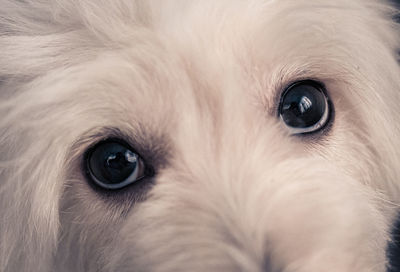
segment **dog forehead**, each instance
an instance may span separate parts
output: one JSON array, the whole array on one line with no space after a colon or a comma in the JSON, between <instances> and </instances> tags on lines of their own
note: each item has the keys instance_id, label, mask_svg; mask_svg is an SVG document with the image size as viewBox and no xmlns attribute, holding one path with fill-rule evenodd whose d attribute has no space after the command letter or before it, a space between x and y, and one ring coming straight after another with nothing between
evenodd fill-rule
<instances>
[{"instance_id":1,"label":"dog forehead","mask_svg":"<svg viewBox=\"0 0 400 272\"><path fill-rule=\"evenodd\" d=\"M377 30L363 13L373 12L372 7L384 7L377 0L327 3L321 1L252 1L205 1L200 3L193 1L149 1L145 10L149 14L143 25L133 24L123 36L123 40L115 39L105 49L100 45L94 49L97 57L88 65L84 62L76 67L74 77L57 76L54 81L63 77L54 89L53 82L45 82L47 98L51 92L56 102L62 99L62 94L53 91L57 88L61 90L72 87L68 100L76 99L76 104L81 104L86 115L96 116L89 121L115 128L140 119L142 123L166 129L174 122L178 123L187 116L188 122L193 122L193 115L210 116L215 124L229 113L242 111L257 103L262 106L262 110L274 114L275 98L288 83L305 78L314 78L326 83L348 82L364 73L373 77L379 58L371 58L371 48L381 46ZM104 23L92 25L97 35L101 34L101 29L110 30ZM338 88L329 88L330 94L343 92L339 85L334 85ZM355 35L357 29L363 33L358 40L345 38ZM348 20L358 15L359 20L350 24ZM371 91L364 88L352 88L353 94L358 90ZM248 117L255 113L251 110L246 112ZM384 19L375 15L376 22ZM103 114L109 122L102 122ZM71 93L82 92L76 96ZM68 73L67 68L61 75ZM89 124L82 124L86 129ZM370 43L369 47L362 46ZM88 35L87 39L94 38Z\"/></svg>"},{"instance_id":2,"label":"dog forehead","mask_svg":"<svg viewBox=\"0 0 400 272\"><path fill-rule=\"evenodd\" d=\"M175 67L174 71L178 73L178 67L188 73L190 78L204 82L209 81L213 84L230 74L234 79L247 81L244 85L248 86L250 80L270 80L265 84L276 85L278 80L285 82L294 77L311 77L340 74L343 69L352 70L357 67L357 58L361 59L366 56L360 47L364 44L373 42L382 33L373 30L372 23L368 18L368 14L386 6L375 1L337 1L330 3L323 1L266 1L254 0L252 1L204 1L200 4L193 1L149 1L147 12L149 18L145 26L156 44L160 45L158 57L162 55L168 61L176 56L179 60L174 63ZM360 35L358 40L355 44L353 36L360 32L367 32L367 35ZM128 45L134 50L137 46L137 39L133 39ZM148 35L144 35L145 43L150 43ZM143 55L143 62L147 62L147 56ZM354 23L354 17L360 18ZM268 86L265 91L275 86Z\"/></svg>"},{"instance_id":3,"label":"dog forehead","mask_svg":"<svg viewBox=\"0 0 400 272\"><path fill-rule=\"evenodd\" d=\"M235 101L248 98L260 102L266 111L272 111L274 106L274 98L285 85L298 79L307 78L315 78L325 82L347 82L350 74L358 72L358 61L365 59L364 48L356 49L364 42L361 40L352 45L346 40L358 30L370 32L364 24L359 22L349 26L346 21L355 16L360 16L360 21L367 19L360 15L368 10L368 5L378 7L378 1L363 1L326 3L322 1L259 1L205 1L200 4L192 1L149 1L145 10L149 15L144 27L134 27L132 33L126 35L123 43L119 39L118 50L109 50L93 62L91 76L83 75L88 80L102 82L103 93L94 88L88 92L94 93L102 99L108 96L106 104L115 109L114 101L125 100L117 104L123 106L121 112L128 113L133 119L140 115L142 119L151 118L147 123L158 123L165 118L167 112L181 113L196 110L206 111L218 119L221 114L220 110L227 101ZM375 44L374 32L369 35L362 35L366 43ZM110 100L110 95L116 98Z\"/></svg>"}]
</instances>

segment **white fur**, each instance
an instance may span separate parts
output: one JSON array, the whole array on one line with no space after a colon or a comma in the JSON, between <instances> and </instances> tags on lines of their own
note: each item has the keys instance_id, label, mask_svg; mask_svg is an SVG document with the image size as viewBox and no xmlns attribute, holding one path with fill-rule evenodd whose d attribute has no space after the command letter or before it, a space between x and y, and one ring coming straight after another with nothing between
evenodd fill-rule
<instances>
[{"instance_id":1,"label":"white fur","mask_svg":"<svg viewBox=\"0 0 400 272\"><path fill-rule=\"evenodd\" d=\"M400 43L397 25L391 20L394 10L385 1L369 0L218 0L112 0L0 0L0 271L120 271L273 271L296 272L325 271L385 271L388 235L400 203L400 70L396 60ZM135 141L159 150L166 162L157 175L154 186L140 202L126 194L117 198L104 196L88 186L81 169L83 155L88 146L108 136L110 128L117 129ZM324 134L307 137L289 136L276 116L276 97L289 82L307 78L318 79L324 83L334 104L335 114L332 128Z\"/></svg>"}]
</instances>

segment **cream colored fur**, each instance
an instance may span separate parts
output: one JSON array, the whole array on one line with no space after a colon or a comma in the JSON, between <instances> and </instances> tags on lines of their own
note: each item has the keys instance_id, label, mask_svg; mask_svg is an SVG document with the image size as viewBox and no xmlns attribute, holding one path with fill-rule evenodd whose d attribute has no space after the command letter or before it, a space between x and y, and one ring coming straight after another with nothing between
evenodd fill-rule
<instances>
[{"instance_id":1,"label":"cream colored fur","mask_svg":"<svg viewBox=\"0 0 400 272\"><path fill-rule=\"evenodd\" d=\"M396 56L400 44L398 27L391 19L395 12L385 1L369 0L164 0L0 0L0 272L50 271L78 271L160 272L183 271L384 272L387 262L385 252L393 222L400 203L400 71ZM84 151L94 143L113 134L116 130L137 143L159 151L161 163L152 188L138 200L127 193L116 196L103 195L89 186L81 169ZM277 117L277 100L284 87L291 82L310 78L325 83L335 109L332 127L324 133L304 137L290 136Z\"/></svg>"}]
</instances>

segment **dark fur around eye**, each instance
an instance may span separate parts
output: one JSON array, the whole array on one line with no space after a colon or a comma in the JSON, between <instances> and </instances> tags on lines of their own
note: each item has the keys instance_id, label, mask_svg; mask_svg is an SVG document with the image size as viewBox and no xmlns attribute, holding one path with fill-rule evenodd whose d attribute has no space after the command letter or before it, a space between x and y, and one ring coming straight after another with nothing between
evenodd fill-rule
<instances>
[{"instance_id":1,"label":"dark fur around eye","mask_svg":"<svg viewBox=\"0 0 400 272\"><path fill-rule=\"evenodd\" d=\"M392 242L388 245L387 256L389 261L389 265L388 272L400 272L400 215L399 213L398 219L395 225L392 230Z\"/></svg>"},{"instance_id":2,"label":"dark fur around eye","mask_svg":"<svg viewBox=\"0 0 400 272\"><path fill-rule=\"evenodd\" d=\"M123 133L120 129L110 128L105 128L98 132L85 138L84 141L90 143L82 157L81 169L86 180L91 189L97 193L99 197L106 201L115 202L127 201L133 203L144 200L148 192L154 184L158 173L167 163L168 146L167 142L164 138L154 136L148 132L140 131L140 133L136 133L134 138L128 133ZM138 180L120 188L111 189L100 186L94 182L88 168L88 160L94 148L103 143L116 143L127 148L138 155L144 166L143 175Z\"/></svg>"}]
</instances>

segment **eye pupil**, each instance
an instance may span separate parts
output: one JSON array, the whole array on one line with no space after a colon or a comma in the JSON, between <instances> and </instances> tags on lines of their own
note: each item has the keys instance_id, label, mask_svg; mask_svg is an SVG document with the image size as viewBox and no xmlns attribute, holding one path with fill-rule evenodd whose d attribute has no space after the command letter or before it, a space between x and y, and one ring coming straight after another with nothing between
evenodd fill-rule
<instances>
[{"instance_id":1,"label":"eye pupil","mask_svg":"<svg viewBox=\"0 0 400 272\"><path fill-rule=\"evenodd\" d=\"M328 120L328 113L329 113L327 96L325 94L321 85L312 81L305 81L303 82L296 83L288 88L284 93L281 99L279 114L286 126L295 134L313 132L323 127Z\"/></svg>"},{"instance_id":2,"label":"eye pupil","mask_svg":"<svg viewBox=\"0 0 400 272\"><path fill-rule=\"evenodd\" d=\"M126 146L120 143L114 142L104 142L96 145L89 153L87 161L88 167L88 171L92 180L98 185L104 188L111 189L118 189L130 184L143 177L144 175L144 165L140 157Z\"/></svg>"}]
</instances>

